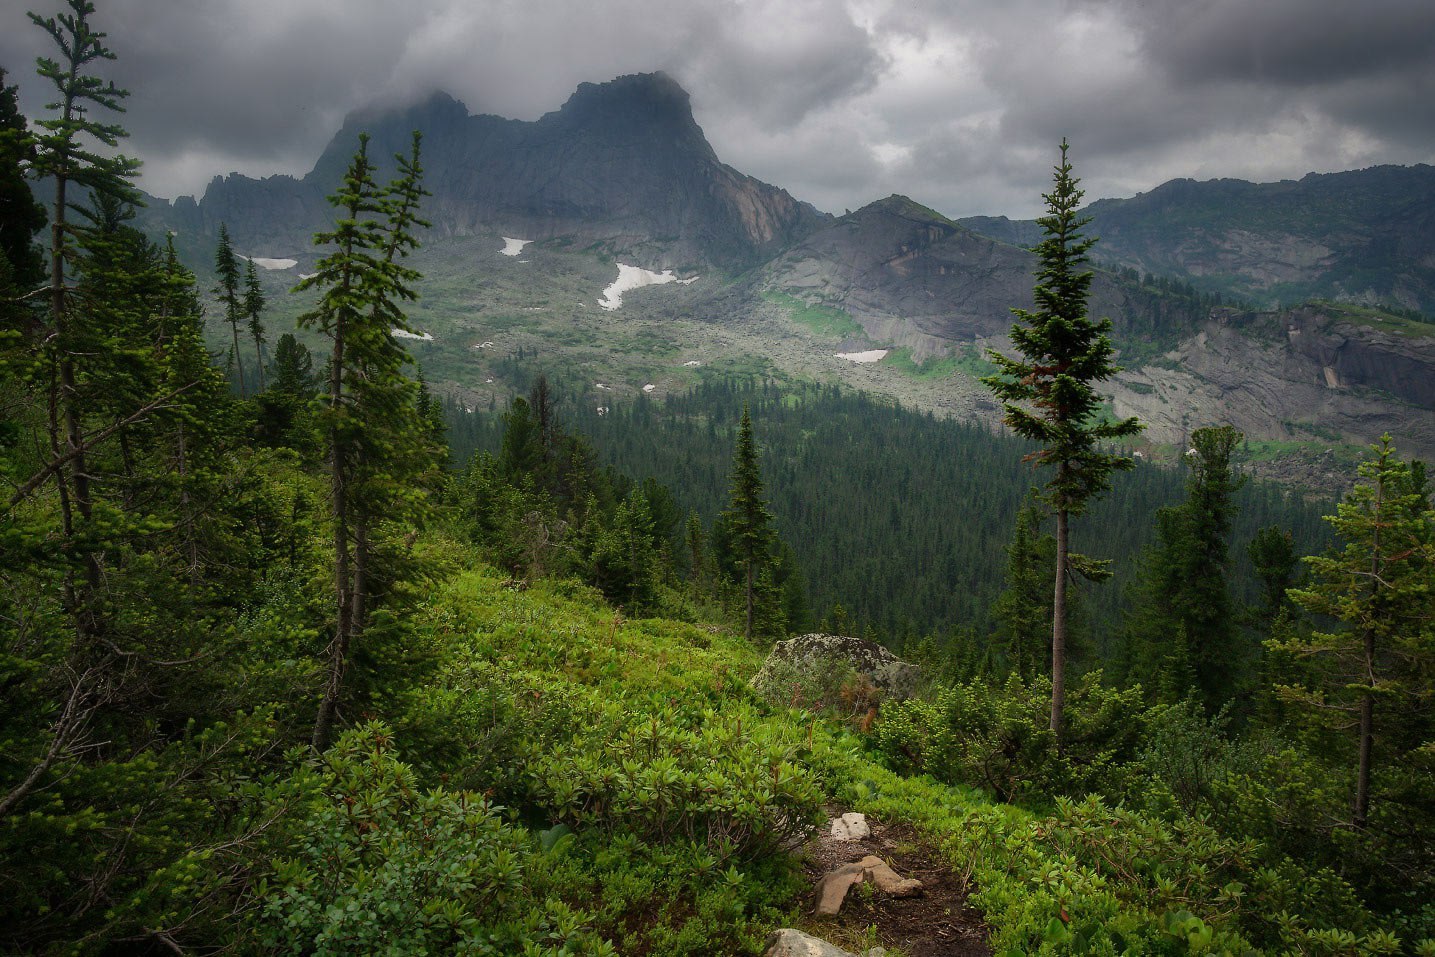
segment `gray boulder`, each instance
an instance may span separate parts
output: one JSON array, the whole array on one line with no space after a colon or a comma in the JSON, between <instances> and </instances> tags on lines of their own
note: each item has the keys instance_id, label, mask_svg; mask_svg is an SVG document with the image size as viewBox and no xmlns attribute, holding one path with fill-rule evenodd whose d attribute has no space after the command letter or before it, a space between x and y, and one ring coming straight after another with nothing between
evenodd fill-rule
<instances>
[{"instance_id":1,"label":"gray boulder","mask_svg":"<svg viewBox=\"0 0 1435 957\"><path fill-rule=\"evenodd\" d=\"M884 647L870 640L838 635L812 633L778 642L753 680L754 687L768 699L803 698L802 704L820 703L831 706L839 705L842 688L858 676L866 679L881 700L905 699L915 694L921 675L920 668L897 657Z\"/></svg>"},{"instance_id":2,"label":"gray boulder","mask_svg":"<svg viewBox=\"0 0 1435 957\"><path fill-rule=\"evenodd\" d=\"M784 928L773 932L767 939L767 949L763 957L859 957L819 938L814 937L792 928ZM862 957L883 957L885 949L879 947L863 952Z\"/></svg>"}]
</instances>

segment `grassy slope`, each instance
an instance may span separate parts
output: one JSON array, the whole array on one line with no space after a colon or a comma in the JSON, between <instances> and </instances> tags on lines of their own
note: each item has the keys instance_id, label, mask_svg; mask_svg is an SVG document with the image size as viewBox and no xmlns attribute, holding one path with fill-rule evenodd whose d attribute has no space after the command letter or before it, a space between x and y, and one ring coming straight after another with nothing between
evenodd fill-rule
<instances>
[{"instance_id":1,"label":"grassy slope","mask_svg":"<svg viewBox=\"0 0 1435 957\"><path fill-rule=\"evenodd\" d=\"M591 773L616 787L671 759L675 780L693 778L687 802L711 801L729 786L706 776L755 758L756 788L725 806L723 821L797 795L777 817L789 825L802 814L817 825L820 802L863 811L883 822L912 824L975 888L974 900L991 923L996 953L1255 953L1234 929L1243 906L1261 907L1259 889L1228 883L1230 847L1198 825L1167 826L1100 802L1059 802L1046 814L995 803L978 792L897 774L884 767L846 726L804 710L769 707L757 698L748 683L763 654L724 628L657 619L625 620L584 586L545 580L522 589L490 569L460 572L434 591L418 620L420 634L440 659L437 676L414 699L401 734L431 758L426 772L461 787L484 789L514 807L526 793L529 827L572 821L582 849L567 863L570 902L593 915L593 927L625 953L757 953L769 928L805 921L807 894L782 864L788 855L777 846L754 858L692 859L667 851L642 811L611 806L593 813ZM643 758L613 752L625 741L655 739L667 725L681 729L680 741ZM546 752L573 750L612 758L617 766L596 772L586 757L567 766ZM637 804L665 799L657 788Z\"/></svg>"}]
</instances>

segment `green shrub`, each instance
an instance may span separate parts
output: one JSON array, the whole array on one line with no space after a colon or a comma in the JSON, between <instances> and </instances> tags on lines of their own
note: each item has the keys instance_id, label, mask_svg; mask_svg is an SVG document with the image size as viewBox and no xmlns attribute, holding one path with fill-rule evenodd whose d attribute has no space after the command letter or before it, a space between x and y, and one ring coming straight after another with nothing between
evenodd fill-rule
<instances>
[{"instance_id":1,"label":"green shrub","mask_svg":"<svg viewBox=\"0 0 1435 957\"><path fill-rule=\"evenodd\" d=\"M417 789L411 769L396 759L388 730L376 723L349 733L322 759L323 767L305 767L296 773L294 786L313 795L290 853L274 862L272 874L258 885L257 941L270 952L327 955L452 953L470 955L526 954L550 956L613 954L612 948L585 929L585 917L558 900L544 898L537 884L545 870L543 855L561 853L562 848L534 849L523 831L502 822L496 807L471 793Z\"/></svg>"},{"instance_id":2,"label":"green shrub","mask_svg":"<svg viewBox=\"0 0 1435 957\"><path fill-rule=\"evenodd\" d=\"M1121 792L1131 778L1145 716L1139 689L1117 690L1103 686L1097 673L1087 676L1069 696L1066 709L1068 732L1065 748L1059 752L1049 728L1050 682L1042 677L1027 684L1014 675L1000 688L977 681L953 685L941 690L934 701L907 701L886 706L874 729L876 745L895 769L927 773L941 781L985 788L1004 801L1041 799L1052 795Z\"/></svg>"},{"instance_id":3,"label":"green shrub","mask_svg":"<svg viewBox=\"0 0 1435 957\"><path fill-rule=\"evenodd\" d=\"M597 827L611 834L630 834L647 844L693 843L703 848L720 862L751 862L796 842L812 830L820 815L823 799L812 774L798 762L805 750L800 731L789 724L763 721L755 711L743 707L721 712L708 708L683 711L671 706L645 713L629 712L618 727L596 729L538 758L531 772L535 800L553 816L579 829Z\"/></svg>"}]
</instances>

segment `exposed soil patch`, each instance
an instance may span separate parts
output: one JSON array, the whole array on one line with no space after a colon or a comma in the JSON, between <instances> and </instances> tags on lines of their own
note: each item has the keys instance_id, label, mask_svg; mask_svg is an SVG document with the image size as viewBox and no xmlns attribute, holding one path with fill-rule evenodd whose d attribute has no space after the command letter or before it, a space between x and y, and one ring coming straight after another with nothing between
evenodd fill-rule
<instances>
[{"instance_id":1,"label":"exposed soil patch","mask_svg":"<svg viewBox=\"0 0 1435 957\"><path fill-rule=\"evenodd\" d=\"M868 820L872 834L859 840L837 841L825 830L803 849L803 869L814 885L830 870L873 854L885 860L902 878L916 878L924 884L920 895L897 899L873 893L861 884L849 891L840 913L834 917L812 916L815 896L808 899L803 930L851 950L876 945L899 949L908 957L990 957L989 933L979 914L965 903L969 889L910 826L885 825ZM875 928L876 941L871 940L869 928Z\"/></svg>"}]
</instances>

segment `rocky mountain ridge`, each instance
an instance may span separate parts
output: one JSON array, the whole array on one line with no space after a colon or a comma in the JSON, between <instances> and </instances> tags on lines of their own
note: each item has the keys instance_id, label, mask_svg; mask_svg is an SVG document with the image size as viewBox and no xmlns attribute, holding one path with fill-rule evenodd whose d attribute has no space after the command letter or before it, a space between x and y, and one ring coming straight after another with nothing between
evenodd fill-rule
<instances>
[{"instance_id":1,"label":"rocky mountain ridge","mask_svg":"<svg viewBox=\"0 0 1435 957\"><path fill-rule=\"evenodd\" d=\"M426 369L477 404L505 388L521 388L471 352L524 344L580 366L612 368L614 350L635 349L633 368L648 369L654 334L687 341L682 367L722 354L756 356L778 369L892 394L911 404L997 423L998 410L980 383L986 348L1006 349L1012 307L1030 307L1035 225L999 219L954 221L905 197L892 196L836 218L722 164L695 121L685 91L662 73L581 85L561 108L531 122L473 115L444 93L409 107L355 113L305 177L217 178L199 202L156 203L145 214L151 230L176 229L192 263L204 267L220 222L227 222L240 252L308 265L313 255L310 237L331 215L326 200L363 130L377 159L405 150L411 129L423 130L430 233L416 263L442 290L419 300L417 317L439 340L424 343ZM1380 191L1424 183L1431 170L1422 167L1311 178L1270 191L1263 185L1172 183L1137 198L1092 204L1099 266L1092 290L1092 313L1112 317L1125 371L1109 390L1112 410L1148 421L1147 441L1175 446L1199 425L1231 421L1256 441L1361 445L1389 430L1414 453L1435 454L1434 328L1335 303L1282 311L1211 309L1211 299L1182 285L1145 281L1144 272L1185 277L1201 288L1247 291L1264 281L1272 288L1344 288L1315 282L1362 249L1374 257L1379 237L1424 221L1434 207L1415 186L1408 203ZM676 271L701 283L634 290L616 313L596 294L616 278L618 263ZM1423 240L1406 239L1381 264L1390 289L1416 291L1400 301L1422 302ZM806 328L794 315L808 309L835 318L830 328ZM533 241L521 258L499 255L504 236ZM1281 269L1254 252L1262 243L1284 250ZM1362 208L1384 220L1361 221Z\"/></svg>"},{"instance_id":2,"label":"rocky mountain ridge","mask_svg":"<svg viewBox=\"0 0 1435 957\"><path fill-rule=\"evenodd\" d=\"M441 92L406 108L360 111L349 116L309 173L301 179L278 175L258 181L235 173L212 181L201 200L153 201L147 214L152 228L171 228L183 235L213 236L223 221L238 244L255 248L304 242L330 215L325 197L337 183L363 132L370 134L370 153L383 171L394 153L407 153L411 130L424 132L425 185L432 195L424 210L439 235L466 235L478 230L499 231L538 240L562 236L586 244L601 242L657 264L710 263L737 269L761 260L831 219L810 205L721 163L693 118L687 93L664 73L623 76L602 84L583 83L562 107L532 122L469 114L464 104Z\"/></svg>"},{"instance_id":3,"label":"rocky mountain ridge","mask_svg":"<svg viewBox=\"0 0 1435 957\"><path fill-rule=\"evenodd\" d=\"M1399 307L1435 315L1435 167L1419 165L1409 167L1381 166L1346 172L1308 175L1297 181L1257 183L1226 179L1203 182L1180 178L1131 198L1098 200L1084 209L1093 218L1088 231L1101 240L1092 255L1103 264L1184 279L1203 291L1226 293L1263 308L1295 304L1314 298ZM1028 246L1040 232L1035 222L975 216L960 222L972 230L1005 242Z\"/></svg>"}]
</instances>

